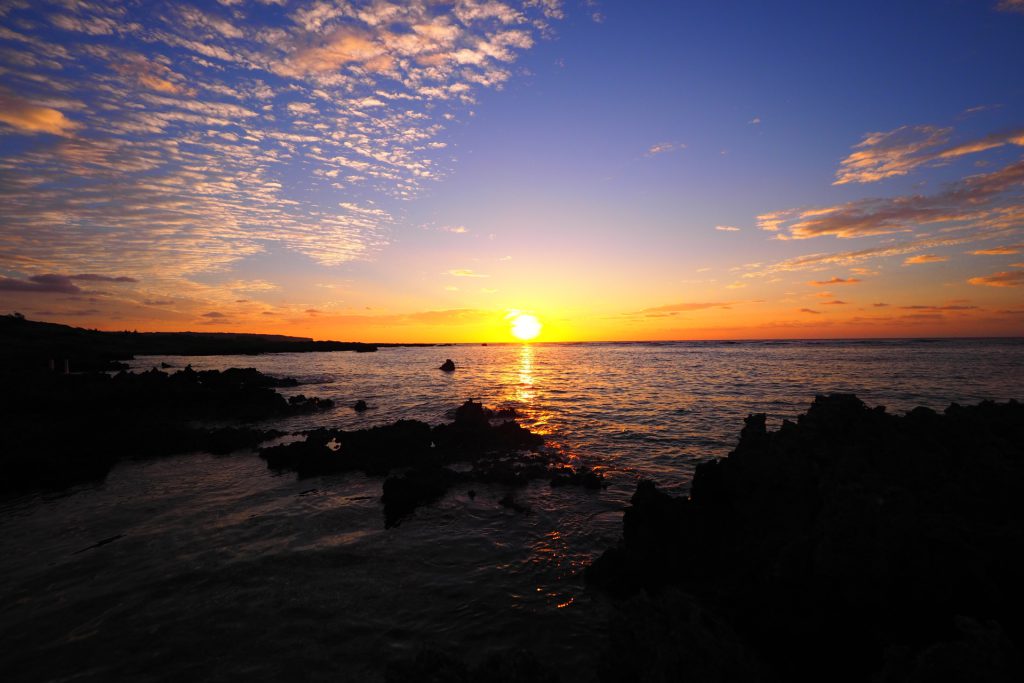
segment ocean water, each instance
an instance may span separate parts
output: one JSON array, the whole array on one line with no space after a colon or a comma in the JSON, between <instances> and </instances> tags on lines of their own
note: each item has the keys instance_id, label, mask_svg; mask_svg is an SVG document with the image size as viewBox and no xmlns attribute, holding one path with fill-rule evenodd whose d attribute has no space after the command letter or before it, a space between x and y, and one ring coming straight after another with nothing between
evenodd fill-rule
<instances>
[{"instance_id":1,"label":"ocean water","mask_svg":"<svg viewBox=\"0 0 1024 683\"><path fill-rule=\"evenodd\" d=\"M508 491L499 486L458 487L393 528L385 529L380 502L381 479L358 474L297 480L293 474L274 475L252 452L218 457L200 453L122 463L101 483L0 501L0 675L5 680L201 679L382 680L386 661L414 655L424 644L440 647L474 664L494 650L526 646L561 672L564 681L591 680L602 643L609 604L586 590L577 572L621 535L621 513L640 477L685 494L697 462L729 453L749 412L766 412L771 426L802 413L817 393L850 392L891 411L1024 397L1024 340L896 340L892 341L586 344L550 344L387 348L375 353L278 354L252 357L146 357L132 363L140 371L163 362L200 369L246 367L304 382L281 393L304 393L336 400L333 411L264 423L286 432L324 425L354 429L410 418L437 424L468 397L520 411L522 424L545 435L551 455L572 464L599 467L610 481L605 491L554 488L537 481L515 495L525 514L497 504ZM436 369L449 356L459 367L454 374ZM359 415L348 406L365 399L373 409ZM119 538L95 549L84 549L112 536Z\"/></svg>"}]
</instances>

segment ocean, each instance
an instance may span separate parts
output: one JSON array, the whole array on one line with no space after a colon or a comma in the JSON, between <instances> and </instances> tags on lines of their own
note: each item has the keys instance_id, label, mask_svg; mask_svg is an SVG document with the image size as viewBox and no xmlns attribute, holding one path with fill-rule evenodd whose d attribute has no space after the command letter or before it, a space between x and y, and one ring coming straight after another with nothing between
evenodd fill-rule
<instances>
[{"instance_id":1,"label":"ocean","mask_svg":"<svg viewBox=\"0 0 1024 683\"><path fill-rule=\"evenodd\" d=\"M620 536L622 512L639 479L652 479L669 491L685 495L697 463L729 454L748 413L767 412L769 429L804 412L817 393L845 392L898 413L920 405L940 410L952 402L1024 399L1024 340L886 340L488 345L383 348L375 353L324 353L205 357L144 357L132 362L133 371L165 363L199 370L247 367L300 380L301 386L280 391L334 399L332 411L260 423L286 432L326 426L356 429L407 419L441 423L468 397L495 407L515 407L523 425L544 435L552 454L570 464L597 467L607 476L607 489L552 488L541 480L516 493L521 512L497 503L508 492L500 486L459 486L393 528L384 529L380 478L353 474L297 480L293 473L274 474L251 452L218 457L200 453L120 463L101 483L0 501L0 596L0 668L6 680L198 679L383 680L384 664L432 645L474 662L499 649L526 646L561 673L563 681L592 680L609 610L604 596L587 591L578 572ZM446 357L457 363L454 374L437 370ZM350 407L359 398L372 408L359 414ZM116 540L85 551L102 538Z\"/></svg>"}]
</instances>

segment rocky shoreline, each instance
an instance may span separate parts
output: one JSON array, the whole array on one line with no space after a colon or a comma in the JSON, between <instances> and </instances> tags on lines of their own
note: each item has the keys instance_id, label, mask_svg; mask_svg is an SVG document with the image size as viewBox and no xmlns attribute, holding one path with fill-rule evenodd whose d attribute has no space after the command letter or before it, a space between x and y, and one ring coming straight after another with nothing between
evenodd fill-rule
<instances>
[{"instance_id":1,"label":"rocky shoreline","mask_svg":"<svg viewBox=\"0 0 1024 683\"><path fill-rule=\"evenodd\" d=\"M1024 404L952 405L941 414L922 407L900 416L869 408L852 395L819 396L804 416L768 432L763 414L748 417L737 448L728 457L698 466L689 497L676 498L659 491L652 482L640 482L623 519L623 539L585 570L590 585L617 598L600 672L601 681L670 680L1008 681L1020 680L1024 622Z\"/></svg>"},{"instance_id":2,"label":"rocky shoreline","mask_svg":"<svg viewBox=\"0 0 1024 683\"><path fill-rule=\"evenodd\" d=\"M878 682L967 680L1016 681L1024 671L1024 406L1016 402L950 406L942 414L922 407L900 416L869 407L852 395L818 396L805 414L768 431L765 414L748 416L737 446L727 457L699 464L688 497L672 496L641 480L623 517L623 537L583 572L593 599L608 605L607 641L596 645L594 678L601 681L781 681L817 679ZM61 374L7 371L0 406L2 493L61 487L103 477L119 460L194 451L258 453L270 470L309 477L357 471L380 479L384 525L391 528L459 486L471 498L474 484L499 484L509 492L498 504L521 513L530 512L514 498L516 490L534 480L600 490L606 483L600 471L569 468L541 437L518 424L514 410L495 410L471 399L450 413L451 422L435 425L409 419L363 430L321 428L291 435L291 442L265 445L283 432L253 427L251 422L331 408L330 399L280 396L274 389L297 386L295 380L270 377L249 368L199 372L188 368L175 372ZM413 659L390 664L387 680L493 680L554 680L552 665L526 652L510 652L475 669L448 653L425 650Z\"/></svg>"}]
</instances>

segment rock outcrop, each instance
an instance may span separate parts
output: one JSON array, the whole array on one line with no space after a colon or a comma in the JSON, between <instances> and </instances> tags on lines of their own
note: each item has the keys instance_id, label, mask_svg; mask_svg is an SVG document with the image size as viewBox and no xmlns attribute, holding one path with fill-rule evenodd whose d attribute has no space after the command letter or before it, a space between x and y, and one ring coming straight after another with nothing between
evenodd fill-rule
<instances>
[{"instance_id":1,"label":"rock outcrop","mask_svg":"<svg viewBox=\"0 0 1024 683\"><path fill-rule=\"evenodd\" d=\"M737 448L726 458L698 465L689 498L675 498L657 490L651 482L640 482L624 517L622 542L596 560L585 572L590 583L619 596L682 589L729 625L764 663L764 679L779 680L825 679L858 681L937 680L1019 680L1024 613L1024 406L1016 402L950 406L942 414L920 407L900 417L867 407L853 395L819 396L804 416L768 432L764 414L748 417Z\"/></svg>"}]
</instances>

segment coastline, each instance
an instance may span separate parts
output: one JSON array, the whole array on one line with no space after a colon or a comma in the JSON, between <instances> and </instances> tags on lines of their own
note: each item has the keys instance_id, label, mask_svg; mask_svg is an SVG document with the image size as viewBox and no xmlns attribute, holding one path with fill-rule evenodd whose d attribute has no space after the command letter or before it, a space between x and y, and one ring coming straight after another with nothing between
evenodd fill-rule
<instances>
[{"instance_id":1,"label":"coastline","mask_svg":"<svg viewBox=\"0 0 1024 683\"><path fill-rule=\"evenodd\" d=\"M892 472L878 465L910 456L913 469L928 482L950 479L943 468L949 460L948 450L956 447L961 466L953 482L968 482L999 501L1007 496L993 494L995 490L1020 491L1017 464L1022 450L1018 432L1011 432L1005 448L977 440L978 435L993 434L1002 438L1004 427L991 427L989 418L963 422L958 428L941 427L948 419L942 411L916 410L899 417L859 406L853 398L834 397L812 405L810 412L789 425L770 430L754 418L742 434L734 453L715 464L700 462L690 490L677 489L668 495L645 484L633 492L633 502L621 525L617 511L602 511L609 527L625 532L624 553L635 550L637 534L654 544L646 548L641 544L640 561L624 574L643 577L651 566L673 568L683 578L645 585L642 578L640 590L622 588L599 577L616 573L597 569L583 572L590 560L615 543L612 538L595 543L585 564L577 553L572 565L574 574L561 578L563 589L583 582L585 574L591 576L590 588L573 588L569 595L552 598L551 613L523 615L520 623L544 624L556 638L561 609L556 606L566 602L598 634L593 651L561 662L555 652L537 641L492 633L464 645L460 639L426 638L418 630L400 648L375 655L382 664L375 669L365 662L351 671L370 672L375 680L417 680L440 672L449 677L437 680L464 680L463 676L482 676L485 670L490 680L543 680L543 677L557 674L561 680L656 680L655 663L669 667L669 671L703 672L700 675L710 681L722 675L736 680L786 680L792 671L781 673L774 655L796 656L792 648L808 641L799 630L803 618L790 617L783 608L807 604L808 597L800 597L801 580L787 580L787 594L771 583L775 574L763 568L774 563L770 550L743 540L725 559L706 559L705 574L721 573L723 584L694 581L687 572L693 555L670 556L666 562L658 555L664 548L701 548L700 556L711 558L715 540L739 537L743 526L730 527L722 508L736 505L734 497L724 498L720 490L732 487L744 491L743 499L762 513L764 527L776 536L786 538L793 521L776 510L780 500L796 506L807 502L812 486L791 491L785 487L808 482L802 461L816 462L836 450L845 480L853 484L853 511L863 508L857 496L870 502L874 486L889 481L883 488L889 492ZM374 555L398 539L428 533L423 546L400 551L388 561L399 562L390 577L386 592L411 612L438 608L413 587L421 570L418 558L430 544L450 535L453 519L464 519L465 524L480 516L500 534L513 525L529 526L545 519L548 511L537 504L542 499L545 506L589 506L609 495L599 487L587 488L584 461L573 460L571 472L558 469L569 463L556 461L558 453L537 453L516 447L524 442L513 439L506 450L493 447L491 430L516 416L485 412L483 405L471 401L460 421L457 403L440 406L436 410L451 413L428 424L399 426L399 422L387 419L389 407L371 400L368 415L378 411L373 427L362 430L331 425L335 412L315 410L304 415L323 430L280 428L296 418L285 395L300 391L313 394L313 399L340 399L335 393L317 396L316 386L297 385L281 376L269 376L256 370L199 370L196 375L208 378L211 390L235 401L197 401L195 392L173 393L167 392L176 375L189 372L182 368L169 368L167 372L146 372L122 385L132 390L126 400L99 402L96 395L76 396L65 393L66 386L93 382L114 384L115 378L104 373L63 375L42 373L56 384L36 391L70 401L67 405L94 405L94 410L109 412L94 432L83 428L88 419L68 427L68 431L53 430L52 425L36 433L45 445L49 438L61 448L54 452L75 453L83 457L104 452L111 434L125 430L124 405L137 406L135 414L164 413L185 429L237 430L238 438L254 439L239 446L221 434L227 452L235 452L233 457L213 459L203 467L211 472L221 471L225 490L244 488L242 481L232 481L230 472L254 465L265 472L282 472L272 480L289 486L296 506L310 505L314 501L361 499L344 504L358 506L366 516L358 523L327 522L323 512L314 515L297 506L295 521L299 528L324 526L327 537L372 534L380 543L370 555L355 553L352 550L317 551L283 549L273 554L272 564L256 564L278 587L260 596L260 604L269 611L260 618L280 621L276 629L307 629L311 625L330 623L334 637L353 637L361 626L326 610L312 620L270 607L277 590L302 576L310 586L296 589L291 598L310 610L331 590L334 572L352 570L353 563L376 567ZM960 623L946 615L944 623L953 624L933 638L930 631L919 642L894 641L894 647L904 647L868 673L885 674L881 680L907 680L900 674L920 668L945 651L987 652L985 643L997 643L996 651L1005 669L1012 672L1013 652L1020 650L1016 626L1000 622L999 631L988 625L995 617L983 610L966 613L972 620ZM104 567L106 573L126 557L145 563L145 555L138 555L148 542L136 537L138 532L112 527L96 534L88 542L75 542L66 561L70 573L76 566ZM856 558L848 574L840 574L841 582L857 587L857 595L871 595L870 572L866 580L856 568L862 560L863 538L850 548L843 548L847 536L826 534L833 558ZM53 405L34 400L27 386L9 385L8 400L20 402L20 417L34 414L52 422L67 412ZM327 652L351 652L333 649L328 641L316 641L323 654L314 656L311 653L285 660L297 667L313 665L341 676L346 670L344 660L332 661ZM108 638L118 634L127 636L115 622L99 631L97 656L117 671L129 671L143 662L129 657L117 665L111 658L113 644ZM962 536L961 523L944 517L921 529L910 528L902 539L928 539L937 534L940 540L952 534L958 544ZM166 436L170 432L137 432L138 438L124 450L134 468L153 443L163 447L176 443ZM6 612L3 632L11 634L18 614L32 627L51 629L59 635L61 623L47 622L44 617L32 617L27 608L16 605ZM766 469L737 475L736 484L716 485L723 478L716 474L735 456ZM428 433L432 442L445 432L437 431L444 424L453 430L459 447L433 454L424 444L422 435ZM469 569L446 557L433 558L431 562L454 562L456 568L447 579L457 596L473 583ZM186 582L180 598L194 600L219 600L216 584ZM25 659L8 660L14 671L56 671L26 647ZM149 594L148 584L108 587L144 613L146 606L132 601ZM849 639L852 650L836 655L834 660L862 658L877 663L878 655L861 641ZM208 626L196 621L187 622L214 641L225 638L224 625L214 613ZM183 653L196 646L194 638L169 623L173 646ZM195 467L195 457L153 459L152 469ZM942 573L949 563L921 563L920 580L932 585L929 572L939 572L939 585L950 575ZM767 630L736 604L755 610L755 616L768 610L777 619ZM436 364L422 370L440 385L458 384L458 371L454 378L436 371ZM278 440L264 443L264 460L254 457L274 420L281 421L278 432L303 432L270 435ZM389 525L389 501L381 499L390 488L398 490L398 513ZM812 571L804 586L815 595L830 596ZM245 579L233 576L231 563L215 570L230 587ZM808 563L793 559L792 552L807 553L799 543L779 542L779 546L796 548L783 554L799 567ZM959 496L939 487L935 500L955 506ZM82 654L72 655L68 645L53 644L54 651L70 656L69 662L83 664ZM995 409L1013 412L1012 426L1019 420L1020 404L999 404ZM750 567L752 574L737 578L722 569L736 566ZM231 638L256 637L243 624L234 627ZM500 564L498 546L479 552L482 561L489 556ZM506 670L529 672L528 679L500 678ZM965 548L982 558L991 553L991 545L979 551L974 541ZM825 665L803 653L806 671ZM343 463L324 462L333 456L335 444L341 456L352 456ZM856 630L856 635L877 634L875 622ZM554 483L558 477L576 478L575 485L563 488ZM21 599L32 599L31 581L19 588ZM1004 546L1014 548L1016 534L1008 526ZM501 603L490 603L490 617L500 620ZM773 627L790 634L777 643L771 638ZM189 444L185 451L211 451L206 444ZM3 430L7 439L21 424L8 422ZM976 526L969 536L986 538L992 534ZM1009 474L991 464L1009 458ZM952 416L958 411L992 411L984 406L953 409ZM351 405L341 403L333 407L355 417ZM852 671L848 680L865 680L863 670ZM770 559L746 562L743 552ZM843 529L864 527L859 516ZM208 661L207 655L197 655L191 659L193 665ZM268 412L251 412L252 406L273 406ZM371 572L361 590L376 585ZM329 602L339 608L353 597L332 598L343 602ZM469 373L474 366L460 362L460 373ZM796 595L765 607L765 600ZM150 389L138 389L134 382L152 382ZM141 635L129 638L137 645L147 642ZM19 412L6 413L8 420L19 421ZM688 507L698 512L676 514L678 508ZM715 522L706 529L693 519ZM247 656L259 662L259 651L251 651ZM941 600L928 598L923 602L941 606ZM728 427L734 440L739 423ZM366 357L361 362L376 363L383 359ZM27 647L29 635L17 636ZM951 570L956 577L961 565L955 564ZM532 656L521 652L523 647L533 650ZM493 409L507 406L489 401ZM171 409L173 401L181 400L181 406ZM427 467L415 467L425 457ZM847 490L839 501L847 505ZM522 379L522 368L516 369L518 381ZM1001 600L1009 607L1015 598ZM906 496L895 495L894 500L905 501ZM886 525L868 526L869 529L883 529ZM267 392L277 395L277 399L267 399ZM86 615L94 608L82 605ZM963 600L960 605L982 604ZM998 644L1010 642L1009 651ZM136 599L131 591L143 591ZM558 447L548 442L541 448ZM834 604L833 596L822 603ZM71 574L60 580L72 582ZM359 586L349 587L358 595ZM411 439L403 429L411 428ZM248 582L245 591L255 590ZM611 499L621 496L621 488Z\"/></svg>"}]
</instances>

